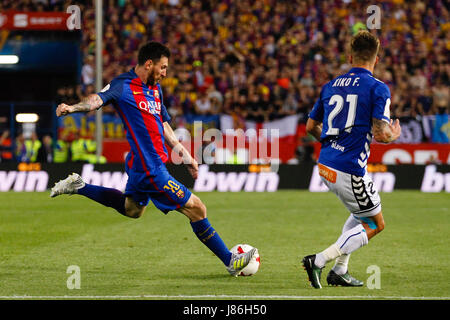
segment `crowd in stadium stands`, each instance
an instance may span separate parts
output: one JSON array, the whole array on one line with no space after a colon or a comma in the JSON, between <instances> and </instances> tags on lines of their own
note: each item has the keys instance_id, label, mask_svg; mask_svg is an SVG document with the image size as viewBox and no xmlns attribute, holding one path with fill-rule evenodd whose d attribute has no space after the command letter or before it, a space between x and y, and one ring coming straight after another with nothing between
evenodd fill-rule
<instances>
[{"instance_id":1,"label":"crowd in stadium stands","mask_svg":"<svg viewBox=\"0 0 450 320\"><path fill-rule=\"evenodd\" d=\"M149 40L156 40L167 44L172 52L168 76L162 83L165 93L165 103L174 117L189 113L204 114L224 113L233 115L238 120L268 121L293 113L307 115L319 94L321 86L334 77L348 70L346 45L353 33L365 26L368 16L365 3L353 1L280 1L276 0L256 1L213 1L142 1L105 1L104 64L104 82L108 83L114 77L137 63L136 54L139 45ZM398 117L414 117L448 111L450 70L449 52L450 48L450 25L449 12L443 1L394 1L378 2L383 14L381 29L376 31L381 41L381 58L374 75L389 85L392 93L393 116ZM93 83L92 63L95 45L94 22L94 9L87 6L83 11L84 46L83 51L86 61L83 78L88 80L84 85Z\"/></svg>"},{"instance_id":2,"label":"crowd in stadium stands","mask_svg":"<svg viewBox=\"0 0 450 320\"><path fill-rule=\"evenodd\" d=\"M350 68L347 59L349 38L360 29L365 29L369 15L366 11L368 3L346 0L335 1L225 0L104 0L103 82L108 83L116 76L137 64L137 51L140 45L153 39L168 45L172 53L167 76L161 83L164 90L164 102L177 126L183 124L185 114L228 114L233 116L236 127L242 127L245 120L268 121L292 114L299 114L301 122L305 120L320 92L321 86ZM449 99L450 67L450 27L449 4L443 0L385 0L376 2L382 11L381 29L373 30L381 40L380 60L373 75L388 84L392 94L391 113L393 117L420 119L429 115L450 113ZM94 66L95 44L95 10L91 1L78 1L82 14L83 41L82 46L84 61L80 86L60 89L75 100L94 91L95 70ZM5 0L2 8L37 10L64 10L72 1L44 0L15 1Z\"/></svg>"}]
</instances>

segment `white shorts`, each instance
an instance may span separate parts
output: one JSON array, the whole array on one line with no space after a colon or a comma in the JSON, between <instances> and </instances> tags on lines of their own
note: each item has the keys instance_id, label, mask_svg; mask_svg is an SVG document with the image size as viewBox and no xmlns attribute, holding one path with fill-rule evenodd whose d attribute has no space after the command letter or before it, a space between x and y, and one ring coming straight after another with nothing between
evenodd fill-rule
<instances>
[{"instance_id":1,"label":"white shorts","mask_svg":"<svg viewBox=\"0 0 450 320\"><path fill-rule=\"evenodd\" d=\"M326 166L319 163L318 166L319 170L319 174L322 180L332 192L334 192L347 208L356 218L363 217L371 217L376 215L381 212L381 203L379 194L370 177L366 174L362 177L346 173L340 171Z\"/></svg>"}]
</instances>

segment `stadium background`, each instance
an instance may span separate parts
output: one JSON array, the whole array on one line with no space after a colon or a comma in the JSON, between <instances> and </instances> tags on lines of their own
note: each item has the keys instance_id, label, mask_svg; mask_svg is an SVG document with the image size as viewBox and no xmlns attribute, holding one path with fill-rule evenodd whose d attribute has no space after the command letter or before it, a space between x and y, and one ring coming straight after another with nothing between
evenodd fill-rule
<instances>
[{"instance_id":1,"label":"stadium background","mask_svg":"<svg viewBox=\"0 0 450 320\"><path fill-rule=\"evenodd\" d=\"M279 145L281 162L294 164L317 159L319 147L304 131L307 116L319 94L322 85L348 68L345 44L358 29L366 28L368 2L350 1L153 1L146 0L123 1L104 1L103 11L104 21L102 56L103 62L103 85L109 83L114 76L127 71L136 64L136 53L140 45L150 40L161 41L170 47L172 54L168 76L162 82L164 101L176 128L186 128L194 138L197 134L192 130L194 121L202 121L204 128L234 129L273 128L280 130ZM59 102L75 103L95 90L95 9L92 1L16 1L2 0L0 10L5 17L16 11L39 15L52 10L66 15L68 5L79 5L81 16L81 30L50 27L32 31L25 28L2 26L1 54L19 54L20 62L14 65L0 65L1 102L2 161L37 162L55 162L54 152L62 147L70 149L70 144L77 139L95 139L95 114L76 114L60 119L54 117L54 109ZM401 120L403 133L396 146L374 145L369 163L447 163L449 159L449 81L450 75L449 52L450 48L448 3L441 1L378 1L382 13L381 29L375 30L381 41L380 61L374 75L389 85L392 94L391 115ZM103 137L102 152L108 162L121 162L128 149L120 120L110 105L103 108ZM25 125L15 122L15 115L21 112L36 112L40 119L33 125ZM209 163L244 163L245 158L228 154L227 150ZM24 140L33 139L31 132L35 132L42 145L38 161ZM55 161L83 161L69 153ZM400 151L383 156L390 147ZM85 153L96 153L94 145ZM191 150L197 155L200 150Z\"/></svg>"},{"instance_id":2,"label":"stadium background","mask_svg":"<svg viewBox=\"0 0 450 320\"><path fill-rule=\"evenodd\" d=\"M53 114L59 102L74 103L95 90L95 9L91 1L30 0L26 1L0 0L0 55L18 54L20 63L0 66L0 131L1 135L0 192L0 214L0 299L64 299L82 295L87 299L334 299L449 299L448 220L450 183L448 138L450 21L445 1L167 1L104 1L103 85L136 63L136 49L147 40L159 40L169 45L173 53L167 78L163 83L165 102L173 118L173 127L184 127L192 133L194 120L203 120L205 128L279 128L282 163L277 171L264 164L243 165L238 157L211 159L209 166L202 166L200 178L194 183L183 166L168 165L173 174L196 191L271 191L289 189L276 192L201 192L201 198L208 207L208 214L229 245L244 241L259 247L262 259L261 269L255 277L231 279L192 236L184 219L177 214L161 215L150 205L145 216L137 221L125 218L83 197L60 197L50 200L48 188L71 172L78 172L89 182L121 189L126 179L121 161L127 149L122 126L110 106L103 108L104 136L103 151L107 164L99 164L95 156L73 163L73 152L61 160L55 149L62 150L75 141L92 141L95 137L95 114L78 114L59 120ZM382 40L381 60L374 75L389 84L392 94L391 115L402 120L403 134L399 142L387 146L373 143L368 169L381 192L387 230L371 244L352 257L352 276L367 280L367 266L377 264L382 272L381 289L324 287L321 292L312 291L299 267L298 258L333 242L348 214L333 194L325 192L314 170L318 147L304 132L305 121L323 83L347 69L345 43L358 28L364 28L369 15L365 9L374 3L382 9L381 30L373 30ZM72 4L79 5L81 14L80 30L67 30L66 22L49 19L49 11L68 19L66 8ZM71 290L66 286L68 265L81 266L81 290ZM17 27L4 21L16 11L35 19L37 26L24 28L23 14ZM30 112L40 115L37 123L16 122L16 114ZM46 146L32 159L28 147L33 136Z\"/></svg>"}]
</instances>

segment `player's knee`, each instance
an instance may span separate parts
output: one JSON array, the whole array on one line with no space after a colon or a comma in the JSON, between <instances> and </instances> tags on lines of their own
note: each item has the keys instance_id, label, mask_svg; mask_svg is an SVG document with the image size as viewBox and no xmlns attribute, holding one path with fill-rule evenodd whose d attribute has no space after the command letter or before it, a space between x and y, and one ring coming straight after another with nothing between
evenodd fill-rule
<instances>
[{"instance_id":1,"label":"player's knee","mask_svg":"<svg viewBox=\"0 0 450 320\"><path fill-rule=\"evenodd\" d=\"M203 219L207 217L207 211L206 207L203 202L199 199L200 202L198 207L199 213L200 218Z\"/></svg>"},{"instance_id":2,"label":"player's knee","mask_svg":"<svg viewBox=\"0 0 450 320\"><path fill-rule=\"evenodd\" d=\"M144 211L144 209L133 205L129 203L129 204L125 206L125 214L126 216L131 218L136 219L141 217Z\"/></svg>"},{"instance_id":3,"label":"player's knee","mask_svg":"<svg viewBox=\"0 0 450 320\"><path fill-rule=\"evenodd\" d=\"M145 206L141 206L136 203L131 197L127 197L125 203L125 216L135 219L136 219L142 216L145 210Z\"/></svg>"},{"instance_id":4,"label":"player's knee","mask_svg":"<svg viewBox=\"0 0 450 320\"><path fill-rule=\"evenodd\" d=\"M134 209L130 209L126 210L126 215L131 218L136 219L141 217L143 213L143 210L140 210L136 208L132 208Z\"/></svg>"},{"instance_id":5,"label":"player's knee","mask_svg":"<svg viewBox=\"0 0 450 320\"><path fill-rule=\"evenodd\" d=\"M375 222L375 226L370 227L371 231L371 236L369 237L372 237L378 234L382 231L384 230L385 224L383 220L382 220Z\"/></svg>"},{"instance_id":6,"label":"player's knee","mask_svg":"<svg viewBox=\"0 0 450 320\"><path fill-rule=\"evenodd\" d=\"M385 224L384 220L382 220L378 222L377 225L377 233L378 233L384 230L385 226Z\"/></svg>"},{"instance_id":7,"label":"player's knee","mask_svg":"<svg viewBox=\"0 0 450 320\"><path fill-rule=\"evenodd\" d=\"M203 203L198 197L193 194L187 203L186 202L184 213L189 217L191 221L196 221L201 220L207 217L207 211L206 207Z\"/></svg>"},{"instance_id":8,"label":"player's knee","mask_svg":"<svg viewBox=\"0 0 450 320\"><path fill-rule=\"evenodd\" d=\"M207 212L206 207L202 201L197 197L196 202L195 200L193 210L194 214L194 218L197 220L201 220L207 217Z\"/></svg>"},{"instance_id":9,"label":"player's knee","mask_svg":"<svg viewBox=\"0 0 450 320\"><path fill-rule=\"evenodd\" d=\"M143 212L141 211L135 211L137 212L133 212L133 213L130 217L134 219L140 218L142 216Z\"/></svg>"}]
</instances>

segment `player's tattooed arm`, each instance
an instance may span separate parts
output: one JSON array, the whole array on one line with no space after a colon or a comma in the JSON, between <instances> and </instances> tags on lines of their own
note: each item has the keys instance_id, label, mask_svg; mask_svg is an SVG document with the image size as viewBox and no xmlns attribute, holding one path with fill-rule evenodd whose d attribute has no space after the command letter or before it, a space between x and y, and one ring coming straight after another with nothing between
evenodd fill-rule
<instances>
[{"instance_id":1,"label":"player's tattooed arm","mask_svg":"<svg viewBox=\"0 0 450 320\"><path fill-rule=\"evenodd\" d=\"M374 138L377 142L384 143L389 143L394 141L400 137L401 133L401 128L398 118L395 122L391 119L389 124L385 121L373 118L372 130Z\"/></svg>"},{"instance_id":2,"label":"player's tattooed arm","mask_svg":"<svg viewBox=\"0 0 450 320\"><path fill-rule=\"evenodd\" d=\"M310 118L307 121L306 127L306 131L313 136L314 136L317 141L320 141L320 137L322 132L322 128L323 126L322 122L317 121Z\"/></svg>"},{"instance_id":3,"label":"player's tattooed arm","mask_svg":"<svg viewBox=\"0 0 450 320\"><path fill-rule=\"evenodd\" d=\"M97 94L91 94L82 100L80 103L73 105L74 112L88 112L97 109L102 106L103 102L99 95Z\"/></svg>"},{"instance_id":4,"label":"player's tattooed arm","mask_svg":"<svg viewBox=\"0 0 450 320\"><path fill-rule=\"evenodd\" d=\"M103 101L98 94L91 94L78 103L73 105L68 105L63 103L58 105L56 112L57 116L68 115L66 114L77 112L88 112L94 110L95 110L101 107L103 103Z\"/></svg>"}]
</instances>

